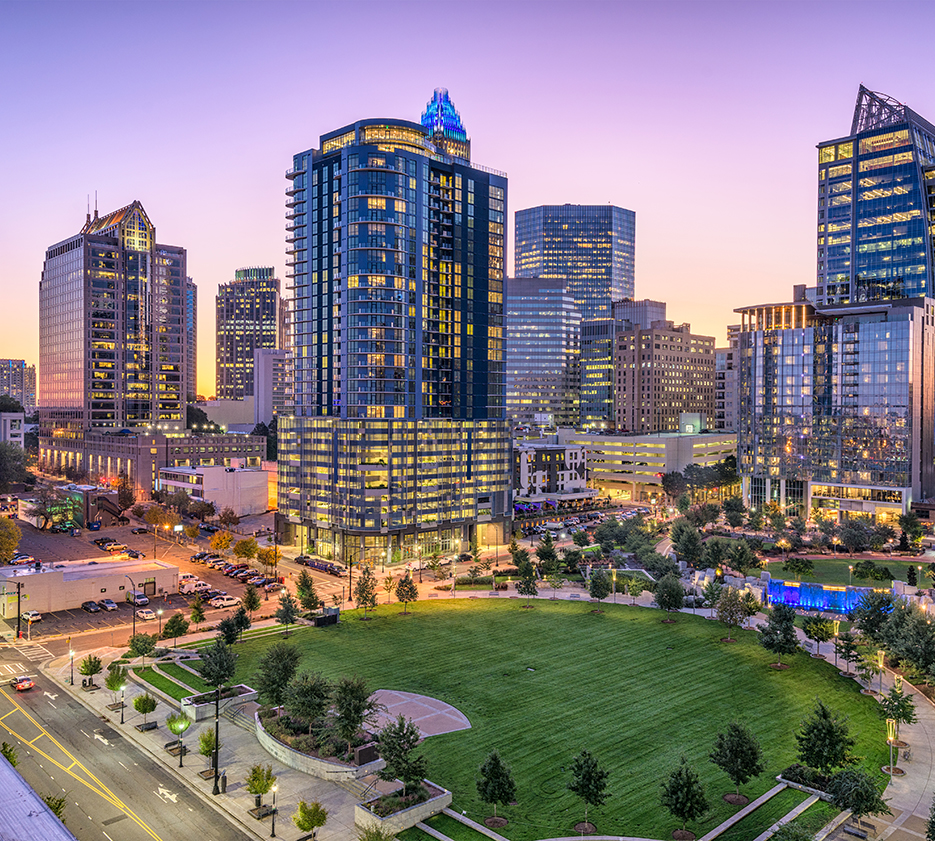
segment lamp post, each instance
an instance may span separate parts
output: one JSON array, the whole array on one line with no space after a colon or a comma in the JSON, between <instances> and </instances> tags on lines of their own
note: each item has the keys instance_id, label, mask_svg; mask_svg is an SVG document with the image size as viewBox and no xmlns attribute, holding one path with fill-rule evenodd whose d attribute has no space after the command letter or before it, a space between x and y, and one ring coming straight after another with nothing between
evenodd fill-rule
<instances>
[{"instance_id":1,"label":"lamp post","mask_svg":"<svg viewBox=\"0 0 935 841\"><path fill-rule=\"evenodd\" d=\"M219 712L220 688L220 684L216 685L215 700L215 741L213 755L213 763L214 779L212 793L214 795L220 795L219 782Z\"/></svg>"},{"instance_id":2,"label":"lamp post","mask_svg":"<svg viewBox=\"0 0 935 841\"><path fill-rule=\"evenodd\" d=\"M613 597L613 603L616 603L616 568L612 570L612 575Z\"/></svg>"},{"instance_id":3,"label":"lamp post","mask_svg":"<svg viewBox=\"0 0 935 841\"><path fill-rule=\"evenodd\" d=\"M419 569L419 583L422 584L422 574L421 551L421 546L417 541L416 545L417 553L417 561Z\"/></svg>"},{"instance_id":4,"label":"lamp post","mask_svg":"<svg viewBox=\"0 0 935 841\"><path fill-rule=\"evenodd\" d=\"M70 663L70 685L74 686L74 651L69 649Z\"/></svg>"},{"instance_id":5,"label":"lamp post","mask_svg":"<svg viewBox=\"0 0 935 841\"><path fill-rule=\"evenodd\" d=\"M835 654L835 668L837 671L838 665L838 654L837 643L839 632L839 628L841 623L840 620L834 620L833 623L834 636L835 640L834 646Z\"/></svg>"},{"instance_id":6,"label":"lamp post","mask_svg":"<svg viewBox=\"0 0 935 841\"><path fill-rule=\"evenodd\" d=\"M849 571L849 582L848 586L851 586L852 579L853 565L849 565L848 567Z\"/></svg>"},{"instance_id":7,"label":"lamp post","mask_svg":"<svg viewBox=\"0 0 935 841\"><path fill-rule=\"evenodd\" d=\"M381 573L385 572L385 570L386 550L382 550L381 553Z\"/></svg>"},{"instance_id":8,"label":"lamp post","mask_svg":"<svg viewBox=\"0 0 935 841\"><path fill-rule=\"evenodd\" d=\"M158 628L159 626L159 637L161 638L162 631L161 630L163 610L162 608L157 609L157 614L159 623Z\"/></svg>"},{"instance_id":9,"label":"lamp post","mask_svg":"<svg viewBox=\"0 0 935 841\"><path fill-rule=\"evenodd\" d=\"M133 624L132 626L133 630L132 632L135 637L136 633L136 612L137 608L135 595L132 600L133 610ZM132 579L129 575L125 575L125 577L131 584L132 589L131 593L135 593L136 589L135 585Z\"/></svg>"},{"instance_id":10,"label":"lamp post","mask_svg":"<svg viewBox=\"0 0 935 841\"><path fill-rule=\"evenodd\" d=\"M278 787L275 783L272 787L273 799L272 820L272 824L270 837L272 838L276 837L275 826L275 822L277 810L276 805L276 798Z\"/></svg>"},{"instance_id":11,"label":"lamp post","mask_svg":"<svg viewBox=\"0 0 935 841\"><path fill-rule=\"evenodd\" d=\"M121 718L120 722L122 726L124 723L124 718L125 702L124 704L126 684L121 686Z\"/></svg>"},{"instance_id":12,"label":"lamp post","mask_svg":"<svg viewBox=\"0 0 935 841\"><path fill-rule=\"evenodd\" d=\"M890 763L886 770L890 775L894 775L893 758L893 748L896 736L896 719L886 718L887 734L887 742L889 746L890 754Z\"/></svg>"},{"instance_id":13,"label":"lamp post","mask_svg":"<svg viewBox=\"0 0 935 841\"><path fill-rule=\"evenodd\" d=\"M838 544L839 546L840 541L839 537L835 535L832 539L833 547L833 553L836 557L836 551Z\"/></svg>"},{"instance_id":14,"label":"lamp post","mask_svg":"<svg viewBox=\"0 0 935 841\"><path fill-rule=\"evenodd\" d=\"M879 692L882 697L882 680L884 669L884 665L885 651L881 648L877 653L877 663L880 670L879 675Z\"/></svg>"}]
</instances>

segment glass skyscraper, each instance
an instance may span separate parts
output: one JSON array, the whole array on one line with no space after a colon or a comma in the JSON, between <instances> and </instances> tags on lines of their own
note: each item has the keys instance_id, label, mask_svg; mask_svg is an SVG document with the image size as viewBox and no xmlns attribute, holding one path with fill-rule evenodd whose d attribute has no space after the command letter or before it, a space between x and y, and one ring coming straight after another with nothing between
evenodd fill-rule
<instances>
[{"instance_id":1,"label":"glass skyscraper","mask_svg":"<svg viewBox=\"0 0 935 841\"><path fill-rule=\"evenodd\" d=\"M567 278L569 291L584 321L611 317L611 302L634 297L635 245L635 212L614 206L590 206L566 204L540 206L517 211L515 219L515 273L518 277Z\"/></svg>"},{"instance_id":2,"label":"glass skyscraper","mask_svg":"<svg viewBox=\"0 0 935 841\"><path fill-rule=\"evenodd\" d=\"M576 426L578 422L580 315L563 279L527 278L512 278L507 285L506 322L506 394L507 416L513 424L540 427Z\"/></svg>"},{"instance_id":3,"label":"glass skyscraper","mask_svg":"<svg viewBox=\"0 0 935 841\"><path fill-rule=\"evenodd\" d=\"M889 97L860 87L849 136L818 145L817 287L814 301L820 305L935 295L935 239L931 225L935 215L935 127L906 106Z\"/></svg>"},{"instance_id":4,"label":"glass skyscraper","mask_svg":"<svg viewBox=\"0 0 935 841\"><path fill-rule=\"evenodd\" d=\"M507 180L505 174L471 164L468 136L445 90L438 89L418 123L401 120L363 120L321 136L319 147L294 155L287 193L288 269L294 288L292 321L295 374L295 418L280 418L279 531L304 547L349 563L430 552L460 552L472 537L489 542L508 540L511 499L510 435L505 416L503 312Z\"/></svg>"}]
</instances>

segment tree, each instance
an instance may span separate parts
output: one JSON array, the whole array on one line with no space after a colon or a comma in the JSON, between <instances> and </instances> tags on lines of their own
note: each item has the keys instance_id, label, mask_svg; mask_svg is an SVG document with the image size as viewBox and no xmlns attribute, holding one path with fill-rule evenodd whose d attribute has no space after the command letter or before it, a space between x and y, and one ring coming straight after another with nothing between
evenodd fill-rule
<instances>
[{"instance_id":1,"label":"tree","mask_svg":"<svg viewBox=\"0 0 935 841\"><path fill-rule=\"evenodd\" d=\"M119 665L111 664L107 675L104 682L106 689L112 693L113 704L117 704L117 693L121 692L125 689L128 678L128 674L127 669Z\"/></svg>"},{"instance_id":2,"label":"tree","mask_svg":"<svg viewBox=\"0 0 935 841\"><path fill-rule=\"evenodd\" d=\"M180 514L187 514L191 503L191 497L184 489L180 489L168 496L167 503L173 509Z\"/></svg>"},{"instance_id":3,"label":"tree","mask_svg":"<svg viewBox=\"0 0 935 841\"><path fill-rule=\"evenodd\" d=\"M919 516L914 511L910 511L898 517L898 523L902 531L906 533L908 537L913 543L917 543L921 541L924 531Z\"/></svg>"},{"instance_id":4,"label":"tree","mask_svg":"<svg viewBox=\"0 0 935 841\"><path fill-rule=\"evenodd\" d=\"M667 615L672 610L678 610L684 605L684 589L679 579L673 575L666 575L657 584L655 592L655 601L658 607L666 611Z\"/></svg>"},{"instance_id":5,"label":"tree","mask_svg":"<svg viewBox=\"0 0 935 841\"><path fill-rule=\"evenodd\" d=\"M526 607L530 607L530 600L537 595L538 591L537 581L533 567L528 563L517 583L517 593L526 598Z\"/></svg>"},{"instance_id":6,"label":"tree","mask_svg":"<svg viewBox=\"0 0 935 841\"><path fill-rule=\"evenodd\" d=\"M691 506L691 496L687 493L682 493L677 499L675 503L677 509L683 516Z\"/></svg>"},{"instance_id":7,"label":"tree","mask_svg":"<svg viewBox=\"0 0 935 841\"><path fill-rule=\"evenodd\" d=\"M189 729L193 722L185 713L173 713L167 715L166 724L170 731L178 736L178 742L180 753L182 749L182 739L185 732Z\"/></svg>"},{"instance_id":8,"label":"tree","mask_svg":"<svg viewBox=\"0 0 935 841\"><path fill-rule=\"evenodd\" d=\"M418 600L418 590L408 573L397 584L395 593L397 600L404 604L404 608L403 615L407 613L407 604Z\"/></svg>"},{"instance_id":9,"label":"tree","mask_svg":"<svg viewBox=\"0 0 935 841\"><path fill-rule=\"evenodd\" d=\"M227 616L218 623L216 629L220 638L222 638L226 644L230 646L236 643L240 632L238 623L233 616Z\"/></svg>"},{"instance_id":10,"label":"tree","mask_svg":"<svg viewBox=\"0 0 935 841\"><path fill-rule=\"evenodd\" d=\"M203 522L208 518L216 515L216 507L214 503L206 500L195 499L190 502L188 509L189 515Z\"/></svg>"},{"instance_id":11,"label":"tree","mask_svg":"<svg viewBox=\"0 0 935 841\"><path fill-rule=\"evenodd\" d=\"M847 768L834 775L828 787L828 792L835 806L842 810L849 810L860 827L860 819L865 815L893 814L882 797L872 777L862 769Z\"/></svg>"},{"instance_id":12,"label":"tree","mask_svg":"<svg viewBox=\"0 0 935 841\"><path fill-rule=\"evenodd\" d=\"M156 644L155 637L144 633L139 633L130 637L128 641L128 647L131 657L141 657L145 667L145 658L155 650Z\"/></svg>"},{"instance_id":13,"label":"tree","mask_svg":"<svg viewBox=\"0 0 935 841\"><path fill-rule=\"evenodd\" d=\"M284 706L288 713L307 722L310 735L314 726L322 720L330 707L333 690L332 684L319 672L303 672L295 677L288 685L285 692Z\"/></svg>"},{"instance_id":14,"label":"tree","mask_svg":"<svg viewBox=\"0 0 935 841\"><path fill-rule=\"evenodd\" d=\"M590 545L590 539L586 531L577 531L573 537L573 542L576 546L583 547Z\"/></svg>"},{"instance_id":15,"label":"tree","mask_svg":"<svg viewBox=\"0 0 935 841\"><path fill-rule=\"evenodd\" d=\"M213 551L225 554L230 547L233 540L232 536L229 532L221 531L217 531L211 537L209 543L210 547Z\"/></svg>"},{"instance_id":16,"label":"tree","mask_svg":"<svg viewBox=\"0 0 935 841\"><path fill-rule=\"evenodd\" d=\"M251 627L251 620L242 601L237 610L233 615L232 619L237 630L238 638L242 641L243 633Z\"/></svg>"},{"instance_id":17,"label":"tree","mask_svg":"<svg viewBox=\"0 0 935 841\"><path fill-rule=\"evenodd\" d=\"M702 594L705 605L713 610L715 609L725 587L717 577L706 583L702 589Z\"/></svg>"},{"instance_id":18,"label":"tree","mask_svg":"<svg viewBox=\"0 0 935 841\"><path fill-rule=\"evenodd\" d=\"M170 617L166 622L163 628L162 638L166 639L173 638L177 647L177 637L184 636L189 631L190 623L181 612L177 612Z\"/></svg>"},{"instance_id":19,"label":"tree","mask_svg":"<svg viewBox=\"0 0 935 841\"><path fill-rule=\"evenodd\" d=\"M327 810L317 801L308 802L301 799L297 804L295 813L292 816L292 821L299 830L306 833L313 833L313 838L316 833L317 829L325 825L328 815Z\"/></svg>"},{"instance_id":20,"label":"tree","mask_svg":"<svg viewBox=\"0 0 935 841\"><path fill-rule=\"evenodd\" d=\"M565 579L560 574L556 573L549 576L547 582L554 593L558 593L561 590L565 583ZM554 594L552 598L553 599L557 598Z\"/></svg>"},{"instance_id":21,"label":"tree","mask_svg":"<svg viewBox=\"0 0 935 841\"><path fill-rule=\"evenodd\" d=\"M194 541L199 537L200 533L199 528L195 525L188 525L184 527L183 531L186 536L189 540Z\"/></svg>"},{"instance_id":22,"label":"tree","mask_svg":"<svg viewBox=\"0 0 935 841\"><path fill-rule=\"evenodd\" d=\"M727 733L718 733L714 748L709 756L710 760L726 773L736 787L736 792L739 796L740 786L746 784L749 780L762 774L766 768L759 743L753 733L744 724L733 722L728 725Z\"/></svg>"},{"instance_id":23,"label":"tree","mask_svg":"<svg viewBox=\"0 0 935 841\"><path fill-rule=\"evenodd\" d=\"M759 642L766 650L777 655L778 659L777 665L781 666L781 658L783 654L792 655L798 650L798 645L794 627L795 614L794 610L790 605L781 604L774 604L770 612L766 625L759 625Z\"/></svg>"},{"instance_id":24,"label":"tree","mask_svg":"<svg viewBox=\"0 0 935 841\"><path fill-rule=\"evenodd\" d=\"M226 683L233 677L236 667L237 655L221 637L217 637L211 645L202 649L201 654L202 663L200 669L204 681L213 687L219 687Z\"/></svg>"},{"instance_id":25,"label":"tree","mask_svg":"<svg viewBox=\"0 0 935 841\"><path fill-rule=\"evenodd\" d=\"M859 657L859 653L856 638L850 631L846 631L839 634L834 644L836 655L845 662L845 672L849 675L853 674L850 670L850 666L858 661Z\"/></svg>"},{"instance_id":26,"label":"tree","mask_svg":"<svg viewBox=\"0 0 935 841\"><path fill-rule=\"evenodd\" d=\"M29 472L27 467L28 461L28 455L24 449L18 445L8 442L2 442L0 446L0 492L7 492L11 484L18 483L31 483L35 479Z\"/></svg>"},{"instance_id":27,"label":"tree","mask_svg":"<svg viewBox=\"0 0 935 841\"><path fill-rule=\"evenodd\" d=\"M582 750L574 759L572 765L572 780L567 784L567 788L578 796L585 802L585 823L588 823L588 807L593 806L599 806L603 804L609 795L606 790L609 772L599 766L597 759L587 750Z\"/></svg>"},{"instance_id":28,"label":"tree","mask_svg":"<svg viewBox=\"0 0 935 841\"><path fill-rule=\"evenodd\" d=\"M284 633L288 633L289 626L295 623L299 613L297 604L291 593L286 592L281 595L279 600L280 606L275 613L275 618L279 624L285 626Z\"/></svg>"},{"instance_id":29,"label":"tree","mask_svg":"<svg viewBox=\"0 0 935 841\"><path fill-rule=\"evenodd\" d=\"M257 805L262 806L262 797L269 792L275 783L277 777L272 772L271 765L256 764L251 767L246 778L245 783L248 792L258 798Z\"/></svg>"},{"instance_id":30,"label":"tree","mask_svg":"<svg viewBox=\"0 0 935 841\"><path fill-rule=\"evenodd\" d=\"M745 620L754 617L759 611L761 606L759 600L755 594L749 590L745 590L742 596L742 604Z\"/></svg>"},{"instance_id":31,"label":"tree","mask_svg":"<svg viewBox=\"0 0 935 841\"><path fill-rule=\"evenodd\" d=\"M704 550L704 545L697 529L693 527L689 527L673 532L672 545L678 559L694 567L701 560Z\"/></svg>"},{"instance_id":32,"label":"tree","mask_svg":"<svg viewBox=\"0 0 935 841\"><path fill-rule=\"evenodd\" d=\"M205 757L209 765L216 750L220 749L221 743L216 740L216 735L214 729L206 729L201 732L198 737L199 745L199 754Z\"/></svg>"},{"instance_id":33,"label":"tree","mask_svg":"<svg viewBox=\"0 0 935 841\"><path fill-rule=\"evenodd\" d=\"M67 793L64 795L58 795L50 794L42 795L42 800L48 807L53 814L65 825L64 811L67 804Z\"/></svg>"},{"instance_id":34,"label":"tree","mask_svg":"<svg viewBox=\"0 0 935 841\"><path fill-rule=\"evenodd\" d=\"M882 719L893 719L896 723L896 741L900 740L900 724L910 724L915 723L917 719L913 695L904 693L901 686L892 686L890 691L880 699L879 713Z\"/></svg>"},{"instance_id":35,"label":"tree","mask_svg":"<svg viewBox=\"0 0 935 841\"><path fill-rule=\"evenodd\" d=\"M493 806L495 818L497 814L497 804L507 805L515 800L516 790L516 784L509 768L501 759L498 752L494 750L488 756L479 769L480 778L476 779L476 786L478 795L483 802Z\"/></svg>"},{"instance_id":36,"label":"tree","mask_svg":"<svg viewBox=\"0 0 935 841\"><path fill-rule=\"evenodd\" d=\"M165 522L167 512L160 504L154 504L147 508L143 516L143 521L157 529Z\"/></svg>"},{"instance_id":37,"label":"tree","mask_svg":"<svg viewBox=\"0 0 935 841\"><path fill-rule=\"evenodd\" d=\"M136 711L144 716L144 726L147 722L148 714L152 713L156 708L158 703L156 698L145 691L144 694L138 696L134 699L133 704Z\"/></svg>"},{"instance_id":38,"label":"tree","mask_svg":"<svg viewBox=\"0 0 935 841\"><path fill-rule=\"evenodd\" d=\"M798 744L798 757L802 763L818 770L827 775L834 769L843 767L850 762L852 749L855 743L854 739L850 738L847 721L837 718L820 699L816 699L816 705L810 717L803 721L802 730L794 735Z\"/></svg>"},{"instance_id":39,"label":"tree","mask_svg":"<svg viewBox=\"0 0 935 841\"><path fill-rule=\"evenodd\" d=\"M16 767L18 763L18 757L16 749L11 745L4 741L0 746L0 754L9 762L11 766Z\"/></svg>"},{"instance_id":40,"label":"tree","mask_svg":"<svg viewBox=\"0 0 935 841\"><path fill-rule=\"evenodd\" d=\"M347 742L348 753L351 749L353 741L364 724L369 724L384 707L372 695L364 678L355 676L340 678L334 687L332 698L336 732L340 738Z\"/></svg>"},{"instance_id":41,"label":"tree","mask_svg":"<svg viewBox=\"0 0 935 841\"><path fill-rule=\"evenodd\" d=\"M204 606L200 596L196 596L195 600L191 605L190 617L191 621L195 623L196 628L205 621L206 616L205 615Z\"/></svg>"},{"instance_id":42,"label":"tree","mask_svg":"<svg viewBox=\"0 0 935 841\"><path fill-rule=\"evenodd\" d=\"M422 755L412 757L412 752L421 740L421 734L418 727L410 720L399 714L397 719L385 725L379 735L380 755L387 765L378 772L379 779L386 781L392 781L397 778L403 782L403 796L413 793L419 789L427 771L427 759Z\"/></svg>"},{"instance_id":43,"label":"tree","mask_svg":"<svg viewBox=\"0 0 935 841\"><path fill-rule=\"evenodd\" d=\"M236 515L231 507L224 507L221 511L218 517L218 520L221 526L230 527L239 525L241 519Z\"/></svg>"},{"instance_id":44,"label":"tree","mask_svg":"<svg viewBox=\"0 0 935 841\"><path fill-rule=\"evenodd\" d=\"M129 480L126 472L121 471L118 478L117 485L117 505L121 512L131 508L136 502L136 494L133 485Z\"/></svg>"},{"instance_id":45,"label":"tree","mask_svg":"<svg viewBox=\"0 0 935 841\"><path fill-rule=\"evenodd\" d=\"M296 582L298 600L303 609L307 611L313 611L318 609L321 603L320 599L317 594L314 580L307 569L302 569Z\"/></svg>"},{"instance_id":46,"label":"tree","mask_svg":"<svg viewBox=\"0 0 935 841\"><path fill-rule=\"evenodd\" d=\"M858 628L863 636L876 644L883 643L884 629L895 608L896 600L891 592L873 590L864 592L859 599L851 614L854 625Z\"/></svg>"},{"instance_id":47,"label":"tree","mask_svg":"<svg viewBox=\"0 0 935 841\"><path fill-rule=\"evenodd\" d=\"M915 565L909 564L906 571L906 583L910 586L917 586L918 580Z\"/></svg>"},{"instance_id":48,"label":"tree","mask_svg":"<svg viewBox=\"0 0 935 841\"><path fill-rule=\"evenodd\" d=\"M255 585L249 584L245 589L244 593L241 599L241 605L246 612L252 616L255 611L260 609L261 605L259 594Z\"/></svg>"},{"instance_id":49,"label":"tree","mask_svg":"<svg viewBox=\"0 0 935 841\"><path fill-rule=\"evenodd\" d=\"M601 602L610 594L612 588L610 579L602 568L593 572L590 578L589 585L589 594L591 598Z\"/></svg>"},{"instance_id":50,"label":"tree","mask_svg":"<svg viewBox=\"0 0 935 841\"><path fill-rule=\"evenodd\" d=\"M763 511L756 509L752 509L747 516L747 527L754 531L760 531L763 529L764 521Z\"/></svg>"},{"instance_id":51,"label":"tree","mask_svg":"<svg viewBox=\"0 0 935 841\"><path fill-rule=\"evenodd\" d=\"M852 557L857 552L863 551L869 547L872 529L867 519L863 517L853 517L844 522L839 531L840 540Z\"/></svg>"},{"instance_id":52,"label":"tree","mask_svg":"<svg viewBox=\"0 0 935 841\"><path fill-rule=\"evenodd\" d=\"M832 621L819 616L810 616L805 618L803 625L803 630L806 637L816 643L816 654L820 655L820 647L821 643L829 641L834 635L834 627Z\"/></svg>"},{"instance_id":53,"label":"tree","mask_svg":"<svg viewBox=\"0 0 935 841\"><path fill-rule=\"evenodd\" d=\"M242 559L250 559L255 558L259 547L256 541L253 537L249 537L236 542L233 549L235 557Z\"/></svg>"},{"instance_id":54,"label":"tree","mask_svg":"<svg viewBox=\"0 0 935 841\"><path fill-rule=\"evenodd\" d=\"M546 531L539 543L535 551L539 564L540 575L544 577L557 571L558 565L558 557L555 549L552 535L550 531Z\"/></svg>"},{"instance_id":55,"label":"tree","mask_svg":"<svg viewBox=\"0 0 935 841\"><path fill-rule=\"evenodd\" d=\"M94 686L94 677L103 671L103 667L101 659L93 655L87 655L81 662L79 666L79 673L84 676L90 678L91 686Z\"/></svg>"},{"instance_id":56,"label":"tree","mask_svg":"<svg viewBox=\"0 0 935 841\"><path fill-rule=\"evenodd\" d=\"M382 587L387 594L387 604L389 604L391 598L396 590L397 586L395 578L391 574L387 574L383 581Z\"/></svg>"},{"instance_id":57,"label":"tree","mask_svg":"<svg viewBox=\"0 0 935 841\"><path fill-rule=\"evenodd\" d=\"M636 599L640 596L644 589L644 584L641 580L633 578L627 584L627 591L632 600L630 604L635 605Z\"/></svg>"},{"instance_id":58,"label":"tree","mask_svg":"<svg viewBox=\"0 0 935 841\"><path fill-rule=\"evenodd\" d=\"M0 520L0 563L9 563L18 548L22 535L21 531L18 525L11 519L5 517Z\"/></svg>"},{"instance_id":59,"label":"tree","mask_svg":"<svg viewBox=\"0 0 935 841\"><path fill-rule=\"evenodd\" d=\"M746 615L740 593L736 588L728 586L724 590L717 602L716 613L718 620L728 627L728 640L732 640L730 636L732 628L740 626L743 622Z\"/></svg>"},{"instance_id":60,"label":"tree","mask_svg":"<svg viewBox=\"0 0 935 841\"><path fill-rule=\"evenodd\" d=\"M700 819L708 810L709 806L704 788L694 768L688 764L687 759L682 756L679 766L673 770L662 784L661 803L675 818L682 821L683 831L687 821Z\"/></svg>"},{"instance_id":61,"label":"tree","mask_svg":"<svg viewBox=\"0 0 935 841\"><path fill-rule=\"evenodd\" d=\"M265 702L280 708L284 703L289 685L295 675L301 654L297 648L284 642L278 642L268 647L259 658L254 676L259 693Z\"/></svg>"},{"instance_id":62,"label":"tree","mask_svg":"<svg viewBox=\"0 0 935 841\"><path fill-rule=\"evenodd\" d=\"M376 606L377 602L376 587L376 580L372 568L368 565L364 565L361 570L357 581L354 588L354 596L358 609L363 609L365 618L368 609L373 610Z\"/></svg>"},{"instance_id":63,"label":"tree","mask_svg":"<svg viewBox=\"0 0 935 841\"><path fill-rule=\"evenodd\" d=\"M688 485L682 473L678 471L671 471L666 473L662 476L661 483L663 491L669 499L677 499L687 492Z\"/></svg>"},{"instance_id":64,"label":"tree","mask_svg":"<svg viewBox=\"0 0 935 841\"><path fill-rule=\"evenodd\" d=\"M800 580L802 575L807 575L813 572L814 568L814 564L812 560L806 557L790 555L783 564L782 568L784 572L788 572L793 574L796 581Z\"/></svg>"}]
</instances>

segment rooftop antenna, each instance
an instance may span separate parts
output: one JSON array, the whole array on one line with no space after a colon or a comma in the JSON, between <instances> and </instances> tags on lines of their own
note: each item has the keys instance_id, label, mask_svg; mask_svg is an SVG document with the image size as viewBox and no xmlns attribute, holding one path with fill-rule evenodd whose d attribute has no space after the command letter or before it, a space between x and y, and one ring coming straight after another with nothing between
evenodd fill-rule
<instances>
[{"instance_id":1,"label":"rooftop antenna","mask_svg":"<svg viewBox=\"0 0 935 841\"><path fill-rule=\"evenodd\" d=\"M87 194L87 208L86 223L90 223L91 219L90 208L90 196L91 195Z\"/></svg>"},{"instance_id":2,"label":"rooftop antenna","mask_svg":"<svg viewBox=\"0 0 935 841\"><path fill-rule=\"evenodd\" d=\"M97 219L98 217L98 199L97 190L95 190L95 205L94 218Z\"/></svg>"}]
</instances>

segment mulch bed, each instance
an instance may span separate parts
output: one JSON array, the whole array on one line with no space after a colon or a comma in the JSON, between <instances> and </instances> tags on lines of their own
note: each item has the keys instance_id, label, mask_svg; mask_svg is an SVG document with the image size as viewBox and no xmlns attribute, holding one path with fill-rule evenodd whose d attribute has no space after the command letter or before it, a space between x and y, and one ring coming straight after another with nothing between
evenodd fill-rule
<instances>
[{"instance_id":1,"label":"mulch bed","mask_svg":"<svg viewBox=\"0 0 935 841\"><path fill-rule=\"evenodd\" d=\"M676 841L695 841L696 837L694 833L688 830L676 829L672 834L672 838Z\"/></svg>"},{"instance_id":2,"label":"mulch bed","mask_svg":"<svg viewBox=\"0 0 935 841\"><path fill-rule=\"evenodd\" d=\"M590 611L593 614L602 614L605 612L602 610L598 609L594 609Z\"/></svg>"},{"instance_id":3,"label":"mulch bed","mask_svg":"<svg viewBox=\"0 0 935 841\"><path fill-rule=\"evenodd\" d=\"M732 638L722 638L721 637L720 642L724 643L728 643L732 644L737 642L737 640Z\"/></svg>"},{"instance_id":4,"label":"mulch bed","mask_svg":"<svg viewBox=\"0 0 935 841\"><path fill-rule=\"evenodd\" d=\"M497 829L505 827L508 823L507 819L501 816L492 816L485 818L484 822L487 827L493 829Z\"/></svg>"},{"instance_id":5,"label":"mulch bed","mask_svg":"<svg viewBox=\"0 0 935 841\"><path fill-rule=\"evenodd\" d=\"M770 664L769 667L775 670L786 670L791 667L787 664L782 664L779 663L775 664Z\"/></svg>"},{"instance_id":6,"label":"mulch bed","mask_svg":"<svg viewBox=\"0 0 935 841\"><path fill-rule=\"evenodd\" d=\"M583 821L575 824L574 829L576 832L592 834L596 831L596 826L592 823L588 821Z\"/></svg>"},{"instance_id":7,"label":"mulch bed","mask_svg":"<svg viewBox=\"0 0 935 841\"><path fill-rule=\"evenodd\" d=\"M734 792L730 792L723 795L723 800L728 803L735 806L745 806L749 804L749 799L747 796Z\"/></svg>"},{"instance_id":8,"label":"mulch bed","mask_svg":"<svg viewBox=\"0 0 935 841\"><path fill-rule=\"evenodd\" d=\"M660 621L664 624L675 624L677 620L671 619L665 619Z\"/></svg>"}]
</instances>

